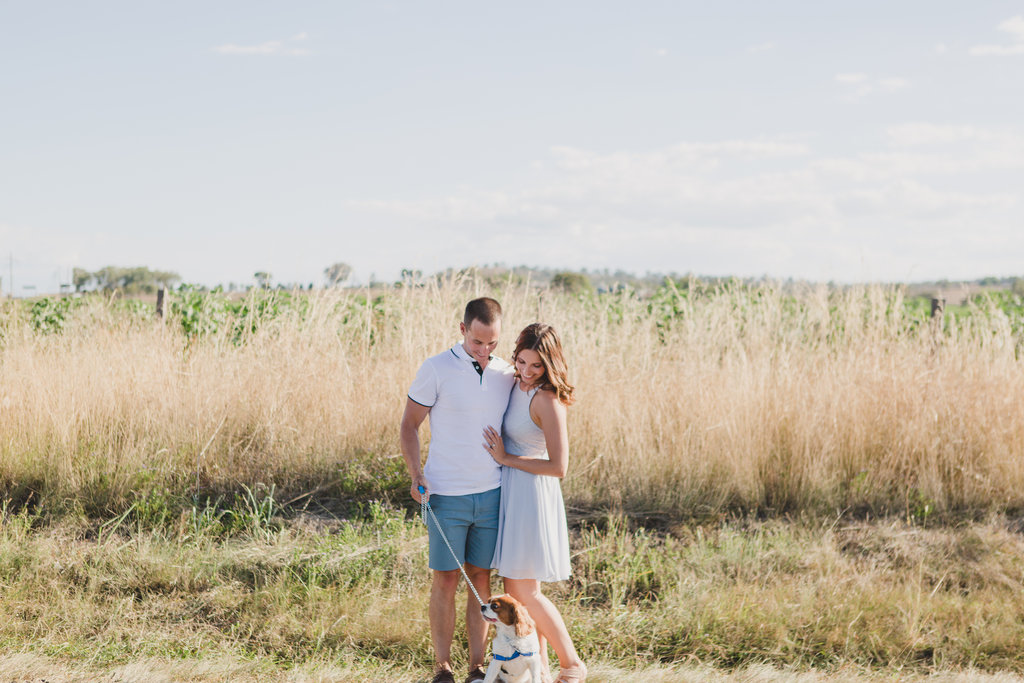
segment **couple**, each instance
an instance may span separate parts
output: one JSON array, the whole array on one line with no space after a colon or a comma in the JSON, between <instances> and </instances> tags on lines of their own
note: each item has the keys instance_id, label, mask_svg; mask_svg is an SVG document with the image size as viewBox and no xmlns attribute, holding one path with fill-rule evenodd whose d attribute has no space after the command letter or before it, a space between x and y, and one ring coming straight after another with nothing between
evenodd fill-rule
<instances>
[{"instance_id":1,"label":"couple","mask_svg":"<svg viewBox=\"0 0 1024 683\"><path fill-rule=\"evenodd\" d=\"M537 626L545 681L551 681L546 640L555 648L561 667L558 683L579 683L587 675L558 610L541 592L540 581L567 580L570 570L567 527L559 480L566 474L568 459L566 407L574 401L559 340L552 327L536 322L523 330L516 343L512 366L492 355L501 333L502 307L492 298L481 298L468 302L460 329L462 342L423 363L409 391L401 426L401 448L412 481L411 496L421 503L420 485L458 559L453 557L432 519L428 521L429 563L433 575L429 611L431 637L438 665L433 683L455 683L450 657L455 621L455 598L461 565L483 599L490 595L490 568L496 568L507 592L525 605ZM467 595L466 617L471 669L464 682L482 681L488 627L472 594ZM429 457L422 472L418 429L429 413L431 434Z\"/></svg>"}]
</instances>

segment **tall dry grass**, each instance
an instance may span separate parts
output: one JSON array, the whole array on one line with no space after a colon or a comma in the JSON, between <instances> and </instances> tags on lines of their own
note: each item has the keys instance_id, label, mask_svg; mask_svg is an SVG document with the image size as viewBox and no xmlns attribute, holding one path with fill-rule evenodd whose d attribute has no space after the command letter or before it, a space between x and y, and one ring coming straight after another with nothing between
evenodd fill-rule
<instances>
[{"instance_id":1,"label":"tall dry grass","mask_svg":"<svg viewBox=\"0 0 1024 683\"><path fill-rule=\"evenodd\" d=\"M735 509L770 514L848 510L916 515L1020 509L1024 499L1024 366L1017 355L1021 343L1004 313L984 310L936 329L907 312L900 290L875 287L832 290L822 287L791 293L769 285L661 293L655 301L625 294L579 299L521 285L494 286L468 277L380 292L317 292L236 340L224 331L190 340L173 319L162 323L95 299L70 312L62 334L40 334L15 306L4 312L0 378L0 483L7 496L105 512L121 509L144 490L227 491L263 482L288 497L336 486L340 467L355 459L395 467L399 422L408 386L422 360L455 342L464 301L483 294L499 297L507 311L499 354L508 357L517 330L537 318L554 324L563 338L580 401L570 411L571 466L564 486L570 506L619 507L655 515L718 515Z\"/></svg>"},{"instance_id":2,"label":"tall dry grass","mask_svg":"<svg viewBox=\"0 0 1024 683\"><path fill-rule=\"evenodd\" d=\"M1024 445L1024 366L1016 356L1017 343L1004 316L989 310L940 331L910 318L899 290L872 288L831 291L823 287L803 292L795 300L772 288L753 290L735 288L710 297L691 297L660 343L655 318L635 311L632 325L615 325L594 317L575 318L570 324L583 399L576 426L577 449L594 467L587 481L573 480L575 498L596 502L630 491L652 511L666 509L717 512L734 506L773 514L812 509L918 512L1020 506Z\"/></svg>"}]
</instances>

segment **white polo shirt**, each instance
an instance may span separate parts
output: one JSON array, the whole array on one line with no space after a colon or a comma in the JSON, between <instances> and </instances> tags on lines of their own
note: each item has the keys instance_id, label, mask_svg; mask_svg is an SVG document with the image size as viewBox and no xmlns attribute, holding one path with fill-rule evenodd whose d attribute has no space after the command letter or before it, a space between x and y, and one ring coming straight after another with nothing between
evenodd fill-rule
<instances>
[{"instance_id":1,"label":"white polo shirt","mask_svg":"<svg viewBox=\"0 0 1024 683\"><path fill-rule=\"evenodd\" d=\"M474 368L474 361L459 343L442 353L427 359L421 366L407 396L416 403L430 408L429 416L431 440L424 470L432 494L449 495L467 495L491 490L500 486L501 468L483 447L483 429L490 425L499 432L514 381L514 368L502 359L492 357L481 374Z\"/></svg>"}]
</instances>

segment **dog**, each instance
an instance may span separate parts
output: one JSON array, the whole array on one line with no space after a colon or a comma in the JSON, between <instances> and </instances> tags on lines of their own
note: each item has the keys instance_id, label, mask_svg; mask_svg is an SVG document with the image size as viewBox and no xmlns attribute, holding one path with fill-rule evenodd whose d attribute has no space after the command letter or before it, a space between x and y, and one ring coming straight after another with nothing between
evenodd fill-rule
<instances>
[{"instance_id":1,"label":"dog","mask_svg":"<svg viewBox=\"0 0 1024 683\"><path fill-rule=\"evenodd\" d=\"M534 622L525 608L518 600L506 594L491 597L486 605L481 607L484 620L495 625L496 631L491 647L492 658L485 675L484 683L494 683L499 680L505 683L542 683L542 668L539 642Z\"/></svg>"}]
</instances>

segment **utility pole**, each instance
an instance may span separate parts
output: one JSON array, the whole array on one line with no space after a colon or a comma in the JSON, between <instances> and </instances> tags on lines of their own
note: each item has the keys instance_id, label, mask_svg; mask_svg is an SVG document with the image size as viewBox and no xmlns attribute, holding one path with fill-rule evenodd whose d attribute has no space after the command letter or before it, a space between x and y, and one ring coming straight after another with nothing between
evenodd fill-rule
<instances>
[{"instance_id":1,"label":"utility pole","mask_svg":"<svg viewBox=\"0 0 1024 683\"><path fill-rule=\"evenodd\" d=\"M10 260L9 283L9 294L10 298L14 298L14 292L13 267L13 251L10 254Z\"/></svg>"}]
</instances>

